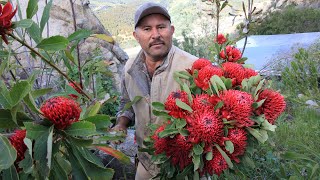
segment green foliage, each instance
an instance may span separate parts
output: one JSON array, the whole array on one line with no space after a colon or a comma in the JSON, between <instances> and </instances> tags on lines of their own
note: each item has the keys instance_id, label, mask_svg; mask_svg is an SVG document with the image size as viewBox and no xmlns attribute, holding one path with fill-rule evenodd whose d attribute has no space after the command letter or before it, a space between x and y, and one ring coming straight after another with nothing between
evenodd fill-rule
<instances>
[{"instance_id":1,"label":"green foliage","mask_svg":"<svg viewBox=\"0 0 320 180\"><path fill-rule=\"evenodd\" d=\"M284 34L298 33L309 32L318 32L320 28L319 18L320 14L320 10L313 8L299 8L294 6L290 6L282 11L277 11L272 13L265 19L259 24L253 24L250 29L252 34L261 35Z\"/></svg>"}]
</instances>

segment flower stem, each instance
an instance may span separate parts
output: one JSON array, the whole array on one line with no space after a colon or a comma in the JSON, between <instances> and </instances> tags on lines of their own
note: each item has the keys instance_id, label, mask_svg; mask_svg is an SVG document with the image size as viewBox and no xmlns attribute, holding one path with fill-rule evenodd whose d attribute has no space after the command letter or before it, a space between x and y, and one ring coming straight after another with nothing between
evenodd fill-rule
<instances>
[{"instance_id":1,"label":"flower stem","mask_svg":"<svg viewBox=\"0 0 320 180\"><path fill-rule=\"evenodd\" d=\"M63 72L54 64L46 58L33 48L23 41L14 35L12 34L7 34L11 37L16 40L24 46L26 47L34 53L39 57L40 57L42 61L43 61L53 68L54 69L60 74L64 77L70 82L72 82L74 81ZM80 88L80 86L74 83L76 87L77 87L81 90L81 94L85 95L90 101L92 99L84 92L82 88Z\"/></svg>"}]
</instances>

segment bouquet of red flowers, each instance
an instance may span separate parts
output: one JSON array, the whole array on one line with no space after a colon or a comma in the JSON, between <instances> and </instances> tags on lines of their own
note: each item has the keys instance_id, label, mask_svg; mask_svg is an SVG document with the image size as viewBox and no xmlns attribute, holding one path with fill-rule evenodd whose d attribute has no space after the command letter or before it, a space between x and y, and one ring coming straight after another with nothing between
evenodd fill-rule
<instances>
[{"instance_id":1,"label":"bouquet of red flowers","mask_svg":"<svg viewBox=\"0 0 320 180\"><path fill-rule=\"evenodd\" d=\"M161 179L183 179L186 177L193 179L197 179L204 176L220 175L224 170L233 168L233 162L239 163L246 150L249 145L249 141L256 140L263 143L268 139L267 131L274 131L276 126L274 125L277 118L284 110L286 105L283 96L279 93L267 87L268 82L252 69L244 67L245 58L242 58L240 50L227 44L228 43L223 35L219 35L216 41L218 53L220 58L221 64L217 63L215 65L210 60L204 59L197 59L189 70L174 73L175 78L181 86L181 90L171 93L164 104L157 102L152 103L154 108L153 113L157 116L163 117L164 123L159 125L150 125L153 131L152 135L145 140L146 150L151 153L153 162L159 165Z\"/></svg>"}]
</instances>

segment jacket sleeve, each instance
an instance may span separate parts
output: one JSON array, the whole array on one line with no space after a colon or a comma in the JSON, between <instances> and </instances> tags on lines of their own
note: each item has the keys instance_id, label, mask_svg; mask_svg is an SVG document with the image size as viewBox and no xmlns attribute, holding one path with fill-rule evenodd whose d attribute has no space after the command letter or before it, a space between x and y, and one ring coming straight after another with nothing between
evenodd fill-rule
<instances>
[{"instance_id":1,"label":"jacket sleeve","mask_svg":"<svg viewBox=\"0 0 320 180\"><path fill-rule=\"evenodd\" d=\"M132 107L124 111L123 110L126 104L130 102L130 100L125 83L125 72L123 72L121 78L121 89L120 104L118 109L118 113L116 114L117 120L118 122L119 117L123 116L127 117L130 121L130 123L128 124L132 125L134 124L135 116L134 112Z\"/></svg>"}]
</instances>

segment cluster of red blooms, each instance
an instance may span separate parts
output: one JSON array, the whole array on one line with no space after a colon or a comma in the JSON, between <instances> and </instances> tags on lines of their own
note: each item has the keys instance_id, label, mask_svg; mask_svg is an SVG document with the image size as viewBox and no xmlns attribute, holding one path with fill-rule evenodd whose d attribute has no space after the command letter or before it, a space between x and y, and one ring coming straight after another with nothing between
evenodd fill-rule
<instances>
[{"instance_id":1,"label":"cluster of red blooms","mask_svg":"<svg viewBox=\"0 0 320 180\"><path fill-rule=\"evenodd\" d=\"M49 99L42 105L40 109L45 117L54 124L56 128L60 129L64 129L69 126L73 123L78 121L80 116L81 110L81 109L78 103L71 99L64 97L59 97L54 97Z\"/></svg>"},{"instance_id":2,"label":"cluster of red blooms","mask_svg":"<svg viewBox=\"0 0 320 180\"><path fill-rule=\"evenodd\" d=\"M25 142L23 141L26 136L26 130L16 130L13 135L9 137L10 142L16 150L17 152L17 157L15 161L16 168L17 167L19 162L24 159L24 155L26 150L27 150L27 146L23 143Z\"/></svg>"},{"instance_id":3,"label":"cluster of red blooms","mask_svg":"<svg viewBox=\"0 0 320 180\"><path fill-rule=\"evenodd\" d=\"M201 176L205 174L215 174L219 175L229 167L225 159L215 146L218 145L227 155L233 161L239 163L241 157L245 152L247 146L248 136L246 128L251 127L256 123L251 117L264 114L266 119L270 124L274 124L279 115L284 111L286 105L283 96L278 92L268 89L261 89L258 95L258 99L254 100L253 95L240 89L242 80L258 75L254 70L245 68L240 63L230 62L230 58L220 65L222 66L214 65L209 60L203 59L199 59L195 61L192 67L188 72L193 76L193 80L197 87L201 89L202 94L192 94L192 101L189 100L187 92L180 90L173 92L168 96L164 105L167 112L173 118L158 128L152 136L156 155L164 153L170 159L172 164L178 167L182 170L192 163L192 148L197 144L204 144L203 151L203 156L208 152L212 152L213 157L210 161L203 158L204 167L198 170ZM184 136L179 133L173 137L160 138L158 134L165 130L166 126L172 123L176 119L184 119L187 123L184 128L188 131L188 135ZM210 89L210 78L214 75L232 79L232 88L226 90L222 90L217 94L207 93ZM186 110L179 107L176 103L177 98L192 108L192 112ZM232 153L227 150L226 145L226 141L231 141L235 150ZM264 100L263 104L257 108L252 107L253 103L261 101ZM218 103L223 105L216 109ZM224 40L218 39L217 42L223 42Z\"/></svg>"},{"instance_id":4,"label":"cluster of red blooms","mask_svg":"<svg viewBox=\"0 0 320 180\"><path fill-rule=\"evenodd\" d=\"M0 34L2 37L3 41L7 44L8 44L8 40L7 39L6 34L11 33L12 29L11 30L12 24L12 22L11 21L14 15L16 14L17 8L14 10L10 2L7 2L3 7L0 3Z\"/></svg>"}]
</instances>

